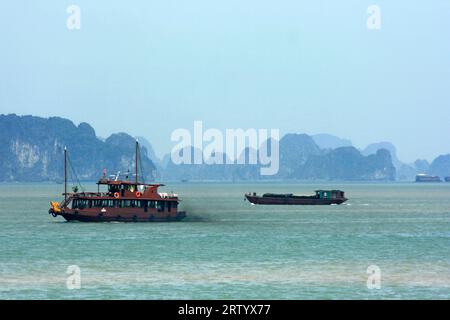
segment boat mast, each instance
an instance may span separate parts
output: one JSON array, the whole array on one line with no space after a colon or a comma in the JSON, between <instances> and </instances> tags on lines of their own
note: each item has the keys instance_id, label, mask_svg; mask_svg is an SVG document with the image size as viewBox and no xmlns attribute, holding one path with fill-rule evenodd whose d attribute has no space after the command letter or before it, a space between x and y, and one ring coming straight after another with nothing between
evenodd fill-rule
<instances>
[{"instance_id":1,"label":"boat mast","mask_svg":"<svg viewBox=\"0 0 450 320\"><path fill-rule=\"evenodd\" d=\"M137 188L138 180L138 147L139 149L138 143L138 139L136 139L136 147L135 164L135 176L136 174L135 178L136 186Z\"/></svg>"},{"instance_id":2,"label":"boat mast","mask_svg":"<svg viewBox=\"0 0 450 320\"><path fill-rule=\"evenodd\" d=\"M65 145L64 150L64 203L66 203L67 193L67 149Z\"/></svg>"}]
</instances>

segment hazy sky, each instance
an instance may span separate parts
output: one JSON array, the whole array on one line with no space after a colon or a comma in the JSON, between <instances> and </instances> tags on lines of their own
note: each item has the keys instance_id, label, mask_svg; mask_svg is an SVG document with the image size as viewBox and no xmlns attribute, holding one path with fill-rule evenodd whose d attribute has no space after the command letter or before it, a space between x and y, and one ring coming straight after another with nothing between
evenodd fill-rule
<instances>
[{"instance_id":1,"label":"hazy sky","mask_svg":"<svg viewBox=\"0 0 450 320\"><path fill-rule=\"evenodd\" d=\"M450 0L413 1L343 0L314 1L284 0L271 1L255 0L124 1L60 0L33 1L15 0L0 2L0 113L12 113L68 117L76 123L89 122L103 138L118 130L147 137L158 153L168 152L175 143L170 141L170 133L177 128L192 129L194 120L203 120L206 128L279 128L282 132L329 133L351 139L358 148L379 141L391 141L397 146L400 159L410 161L420 158L433 159L436 155L450 152ZM66 26L67 6L77 4L81 10L81 30L69 30ZM381 7L381 30L367 30L367 7L373 4Z\"/></svg>"}]
</instances>

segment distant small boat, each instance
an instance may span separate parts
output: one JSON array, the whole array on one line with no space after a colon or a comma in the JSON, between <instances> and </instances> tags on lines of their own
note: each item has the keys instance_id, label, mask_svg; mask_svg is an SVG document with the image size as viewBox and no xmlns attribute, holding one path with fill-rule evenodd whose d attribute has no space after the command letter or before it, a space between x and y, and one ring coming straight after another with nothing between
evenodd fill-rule
<instances>
[{"instance_id":1,"label":"distant small boat","mask_svg":"<svg viewBox=\"0 0 450 320\"><path fill-rule=\"evenodd\" d=\"M250 193L245 195L245 197L249 202L253 204L266 205L323 205L342 204L348 200L345 196L344 192L340 190L316 190L315 195L307 196L298 195L290 194L279 194L267 193L259 196L255 193Z\"/></svg>"},{"instance_id":2,"label":"distant small boat","mask_svg":"<svg viewBox=\"0 0 450 320\"><path fill-rule=\"evenodd\" d=\"M420 174L416 175L416 182L442 182L442 181L439 176L434 176L426 174Z\"/></svg>"},{"instance_id":3,"label":"distant small boat","mask_svg":"<svg viewBox=\"0 0 450 320\"><path fill-rule=\"evenodd\" d=\"M445 182L450 182L450 175L449 177L445 177Z\"/></svg>"}]
</instances>

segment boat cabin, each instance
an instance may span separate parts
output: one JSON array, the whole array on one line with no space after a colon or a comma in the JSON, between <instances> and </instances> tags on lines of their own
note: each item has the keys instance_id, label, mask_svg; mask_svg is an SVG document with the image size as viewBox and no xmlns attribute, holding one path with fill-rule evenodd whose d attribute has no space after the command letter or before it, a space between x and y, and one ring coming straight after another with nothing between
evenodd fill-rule
<instances>
[{"instance_id":1,"label":"boat cabin","mask_svg":"<svg viewBox=\"0 0 450 320\"><path fill-rule=\"evenodd\" d=\"M345 195L343 191L339 190L317 190L315 191L317 199L340 199L345 198Z\"/></svg>"},{"instance_id":2,"label":"boat cabin","mask_svg":"<svg viewBox=\"0 0 450 320\"><path fill-rule=\"evenodd\" d=\"M108 189L108 193L116 198L121 197L141 197L139 196L151 197L157 194L157 189L162 186L165 186L162 184L148 184L136 182L117 180L100 179L97 183L99 190L101 185L106 185Z\"/></svg>"}]
</instances>

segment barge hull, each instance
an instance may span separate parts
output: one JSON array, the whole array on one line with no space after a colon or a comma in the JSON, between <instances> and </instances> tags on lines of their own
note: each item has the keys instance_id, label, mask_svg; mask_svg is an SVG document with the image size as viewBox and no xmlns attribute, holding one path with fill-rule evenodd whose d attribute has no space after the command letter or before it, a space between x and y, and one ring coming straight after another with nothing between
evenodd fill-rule
<instances>
[{"instance_id":1,"label":"barge hull","mask_svg":"<svg viewBox=\"0 0 450 320\"><path fill-rule=\"evenodd\" d=\"M328 199L306 198L308 197L302 198L293 198L271 197L263 197L246 195L247 200L253 204L268 205L329 205L336 204L338 205L343 203L348 200L346 198L334 199Z\"/></svg>"}]
</instances>

